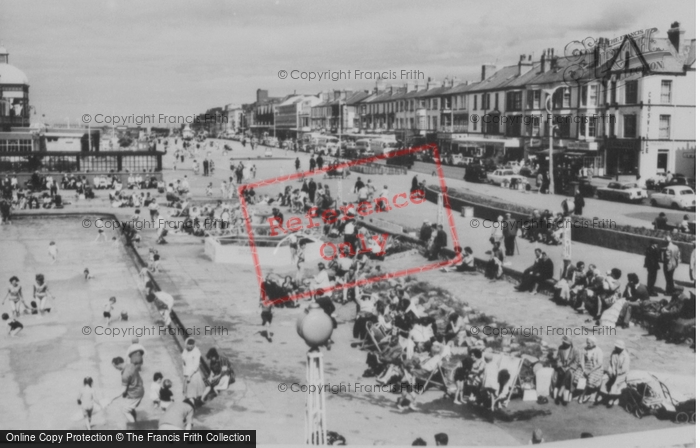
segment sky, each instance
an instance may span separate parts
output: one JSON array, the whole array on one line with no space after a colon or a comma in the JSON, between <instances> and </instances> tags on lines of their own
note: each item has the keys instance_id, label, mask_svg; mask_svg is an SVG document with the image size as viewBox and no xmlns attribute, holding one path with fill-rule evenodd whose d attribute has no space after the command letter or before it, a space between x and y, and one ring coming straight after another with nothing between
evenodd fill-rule
<instances>
[{"instance_id":1,"label":"sky","mask_svg":"<svg viewBox=\"0 0 700 448\"><path fill-rule=\"evenodd\" d=\"M267 89L271 96L283 96L295 92L313 94L330 89L373 89L373 80L310 81L290 78L292 71L311 72L346 70L379 71L421 70L426 79L478 80L482 64L493 63L499 67L515 64L520 54L532 54L537 60L547 47L562 55L567 42L593 37L613 38L636 30L656 27L663 38L672 21L680 22L686 38L695 38L696 5L694 0L670 1L629 0L543 1L340 0L336 1L298 0L202 0L192 1L170 0L0 0L0 42L10 51L10 63L24 71L30 81L30 104L50 122L77 121L83 114L128 115L191 115L219 106L254 102L256 89ZM396 86L415 81L397 79L390 82ZM288 72L287 80L278 78L280 69Z\"/></svg>"}]
</instances>

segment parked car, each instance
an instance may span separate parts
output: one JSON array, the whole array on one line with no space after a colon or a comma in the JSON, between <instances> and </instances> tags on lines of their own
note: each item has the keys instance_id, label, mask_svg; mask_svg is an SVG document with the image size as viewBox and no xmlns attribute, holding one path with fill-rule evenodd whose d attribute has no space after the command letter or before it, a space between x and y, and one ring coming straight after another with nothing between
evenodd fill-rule
<instances>
[{"instance_id":1,"label":"parked car","mask_svg":"<svg viewBox=\"0 0 700 448\"><path fill-rule=\"evenodd\" d=\"M269 158L270 158L274 155L273 154L270 148L266 148L264 153L264 157Z\"/></svg>"},{"instance_id":2,"label":"parked car","mask_svg":"<svg viewBox=\"0 0 700 448\"><path fill-rule=\"evenodd\" d=\"M675 175L670 181L666 181L666 179L662 176L651 178L646 181L646 188L650 190L660 191L666 187L675 186L687 186L695 190L696 183L694 178L688 178L682 175Z\"/></svg>"},{"instance_id":3,"label":"parked car","mask_svg":"<svg viewBox=\"0 0 700 448\"><path fill-rule=\"evenodd\" d=\"M454 154L449 154L442 157L441 162L443 165L454 166L460 166L467 165L463 155L458 153L452 153Z\"/></svg>"},{"instance_id":4,"label":"parked car","mask_svg":"<svg viewBox=\"0 0 700 448\"><path fill-rule=\"evenodd\" d=\"M465 167L465 171L464 178L465 181L479 183L487 181L487 173L483 166L476 164L470 164Z\"/></svg>"},{"instance_id":5,"label":"parked car","mask_svg":"<svg viewBox=\"0 0 700 448\"><path fill-rule=\"evenodd\" d=\"M489 182L495 184L500 185L506 182L510 183L512 178L518 179L523 182L527 182L527 178L516 173L510 169L498 169L486 175Z\"/></svg>"},{"instance_id":6,"label":"parked car","mask_svg":"<svg viewBox=\"0 0 700 448\"><path fill-rule=\"evenodd\" d=\"M694 209L696 206L696 199L695 192L690 187L677 185L664 188L659 192L651 194L651 206L658 206L669 207L677 209Z\"/></svg>"},{"instance_id":7,"label":"parked car","mask_svg":"<svg viewBox=\"0 0 700 448\"><path fill-rule=\"evenodd\" d=\"M597 194L599 199L611 200L615 201L636 202L641 203L647 196L646 191L641 188L640 189L636 183L628 183L610 182L607 187L602 187L597 189Z\"/></svg>"},{"instance_id":8,"label":"parked car","mask_svg":"<svg viewBox=\"0 0 700 448\"><path fill-rule=\"evenodd\" d=\"M270 147L279 147L279 142L277 138L275 137L265 137L262 142L263 145Z\"/></svg>"}]
</instances>

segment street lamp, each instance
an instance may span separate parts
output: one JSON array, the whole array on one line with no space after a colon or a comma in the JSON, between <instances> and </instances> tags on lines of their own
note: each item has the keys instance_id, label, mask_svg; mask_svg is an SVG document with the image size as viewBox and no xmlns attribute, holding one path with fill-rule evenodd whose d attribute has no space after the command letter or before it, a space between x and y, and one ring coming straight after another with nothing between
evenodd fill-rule
<instances>
[{"instance_id":1,"label":"street lamp","mask_svg":"<svg viewBox=\"0 0 700 448\"><path fill-rule=\"evenodd\" d=\"M553 132L554 128L552 116L552 105L553 97L557 90L561 88L569 88L565 84L551 89L543 89L543 91L547 96L545 103L545 108L547 112L547 118L549 126L549 193L554 195L554 175L553 152Z\"/></svg>"},{"instance_id":2,"label":"street lamp","mask_svg":"<svg viewBox=\"0 0 700 448\"><path fill-rule=\"evenodd\" d=\"M320 307L317 303L312 303L305 313L297 320L297 332L310 348L307 354L307 385L321 385L325 384L323 372L323 357L318 347L325 346L330 339L333 331L333 321ZM319 393L307 394L305 434L305 443L309 445L327 445L326 431L325 392L322 385Z\"/></svg>"}]
</instances>

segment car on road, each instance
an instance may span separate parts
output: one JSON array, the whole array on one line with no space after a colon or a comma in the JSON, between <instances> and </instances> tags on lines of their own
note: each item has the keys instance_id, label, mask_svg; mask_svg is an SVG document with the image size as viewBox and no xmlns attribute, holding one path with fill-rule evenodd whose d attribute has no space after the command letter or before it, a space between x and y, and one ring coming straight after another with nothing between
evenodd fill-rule
<instances>
[{"instance_id":1,"label":"car on road","mask_svg":"<svg viewBox=\"0 0 700 448\"><path fill-rule=\"evenodd\" d=\"M690 187L677 185L664 188L659 192L651 194L651 206L657 206L668 207L676 209L695 209L696 205L696 199L695 192Z\"/></svg>"},{"instance_id":2,"label":"car on road","mask_svg":"<svg viewBox=\"0 0 700 448\"><path fill-rule=\"evenodd\" d=\"M270 148L266 148L264 153L264 157L269 158L271 158L273 155L272 150Z\"/></svg>"},{"instance_id":3,"label":"car on road","mask_svg":"<svg viewBox=\"0 0 700 448\"><path fill-rule=\"evenodd\" d=\"M638 186L636 183L629 183L611 182L605 187L601 187L597 189L598 199L602 199L615 201L636 202L641 203L647 196L646 191Z\"/></svg>"},{"instance_id":4,"label":"car on road","mask_svg":"<svg viewBox=\"0 0 700 448\"><path fill-rule=\"evenodd\" d=\"M527 183L527 178L516 173L510 169L496 169L496 170L487 174L487 179L490 183L498 185L504 184L506 182L510 184L512 179L514 178L524 183Z\"/></svg>"}]
</instances>

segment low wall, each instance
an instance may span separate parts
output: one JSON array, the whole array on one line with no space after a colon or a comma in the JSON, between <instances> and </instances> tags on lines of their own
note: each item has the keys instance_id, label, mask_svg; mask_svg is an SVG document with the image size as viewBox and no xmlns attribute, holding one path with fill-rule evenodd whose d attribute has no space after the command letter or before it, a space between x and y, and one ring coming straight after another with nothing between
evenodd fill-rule
<instances>
[{"instance_id":1,"label":"low wall","mask_svg":"<svg viewBox=\"0 0 700 448\"><path fill-rule=\"evenodd\" d=\"M572 240L577 242L636 254L643 255L650 244L655 243L661 247L665 244L664 239L618 231L612 229L585 227L572 227ZM448 196L449 207L457 211L464 206L474 207L474 217L488 220L495 221L499 215L503 216L506 212L511 213L512 218L519 221L529 219L530 215L510 210L492 207L458 198ZM693 245L689 243L674 241L680 250L682 263L689 263L691 254L693 250ZM429 186L426 190L426 199L436 204L439 191Z\"/></svg>"},{"instance_id":2,"label":"low wall","mask_svg":"<svg viewBox=\"0 0 700 448\"><path fill-rule=\"evenodd\" d=\"M156 177L159 181L163 180L163 176L162 172L141 173L127 173L121 172L115 173L90 171L92 172L72 172L68 174L78 178L84 176L87 178L88 183L92 186L94 186L94 178L97 176L107 176L110 178L115 175L122 183L126 187L129 175L141 175L144 181L149 179L152 177ZM41 177L51 176L54 181L60 182L62 180L64 173L54 172L39 172ZM14 174L17 177L19 185L23 185L31 179L32 173L18 173ZM11 178L12 174L6 175Z\"/></svg>"},{"instance_id":3,"label":"low wall","mask_svg":"<svg viewBox=\"0 0 700 448\"><path fill-rule=\"evenodd\" d=\"M213 261L218 263L239 264L253 264L254 260L252 254L251 249L248 243L248 235L236 238L237 244L222 244L221 238L213 237L209 237L205 239L205 254ZM256 246L256 250L261 267L265 268L274 267L293 267L294 263L291 257L288 244L278 247L274 246L269 247L263 246ZM322 261L320 250L323 243L319 241L308 243L304 252L306 262L311 263Z\"/></svg>"}]
</instances>

